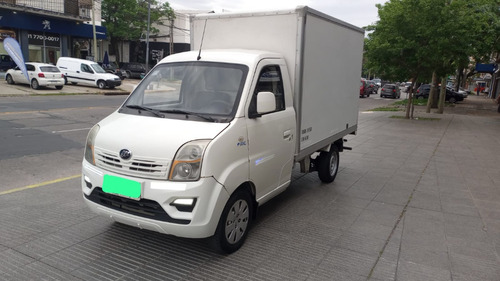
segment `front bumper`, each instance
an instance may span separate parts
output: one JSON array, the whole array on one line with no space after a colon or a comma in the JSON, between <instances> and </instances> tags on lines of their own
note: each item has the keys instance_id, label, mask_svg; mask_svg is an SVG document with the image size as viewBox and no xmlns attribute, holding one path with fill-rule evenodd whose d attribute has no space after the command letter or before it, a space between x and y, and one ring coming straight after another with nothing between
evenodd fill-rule
<instances>
[{"instance_id":1,"label":"front bumper","mask_svg":"<svg viewBox=\"0 0 500 281\"><path fill-rule=\"evenodd\" d=\"M106 80L107 86L109 87L113 87L120 86L122 82L120 79L116 80L108 79L110 80Z\"/></svg>"},{"instance_id":2,"label":"front bumper","mask_svg":"<svg viewBox=\"0 0 500 281\"><path fill-rule=\"evenodd\" d=\"M143 229L189 238L204 238L214 235L221 214L229 195L223 186L212 178L203 178L195 182L173 182L129 177L106 171L91 165L84 160L82 167L82 189L84 200L92 211L109 217L116 221ZM103 192L102 187L104 175L116 176L140 182L142 190L140 200L133 199ZM192 210L181 208L172 203L179 199L194 199L195 203Z\"/></svg>"}]
</instances>

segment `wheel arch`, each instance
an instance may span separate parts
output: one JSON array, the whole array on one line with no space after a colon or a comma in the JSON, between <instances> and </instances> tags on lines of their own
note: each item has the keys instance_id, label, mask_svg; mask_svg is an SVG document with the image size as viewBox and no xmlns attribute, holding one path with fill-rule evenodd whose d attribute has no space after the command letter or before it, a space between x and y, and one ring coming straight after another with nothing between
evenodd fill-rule
<instances>
[{"instance_id":1,"label":"wheel arch","mask_svg":"<svg viewBox=\"0 0 500 281\"><path fill-rule=\"evenodd\" d=\"M230 191L230 196L237 192L244 191L250 194L250 195L252 199L253 206L252 211L252 219L255 219L257 214L258 203L256 200L256 187L254 183L250 181L248 181L241 184L231 192Z\"/></svg>"}]
</instances>

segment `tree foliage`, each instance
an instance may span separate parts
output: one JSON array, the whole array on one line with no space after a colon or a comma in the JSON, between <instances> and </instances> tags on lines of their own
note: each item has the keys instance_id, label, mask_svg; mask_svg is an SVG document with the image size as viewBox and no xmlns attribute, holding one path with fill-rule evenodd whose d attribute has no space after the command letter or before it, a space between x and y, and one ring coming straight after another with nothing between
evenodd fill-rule
<instances>
[{"instance_id":1,"label":"tree foliage","mask_svg":"<svg viewBox=\"0 0 500 281\"><path fill-rule=\"evenodd\" d=\"M413 79L414 83L418 81L429 81L434 71L440 78L453 73L456 69L467 66L471 57L478 61L488 60L492 52L499 51L500 47L500 0L391 0L382 5L377 5L380 20L375 24L367 28L371 33L366 40L365 49L365 67L378 74L387 80L402 81Z\"/></svg>"},{"instance_id":2,"label":"tree foliage","mask_svg":"<svg viewBox=\"0 0 500 281\"><path fill-rule=\"evenodd\" d=\"M117 48L118 41L138 41L145 38L147 30L148 1L150 5L150 24L159 23L161 19L171 20L175 18L175 14L168 2L162 3L156 0L102 0L102 12L103 24L107 29L108 34L111 39L112 48ZM158 32L157 28L150 27L150 33L154 34Z\"/></svg>"}]
</instances>

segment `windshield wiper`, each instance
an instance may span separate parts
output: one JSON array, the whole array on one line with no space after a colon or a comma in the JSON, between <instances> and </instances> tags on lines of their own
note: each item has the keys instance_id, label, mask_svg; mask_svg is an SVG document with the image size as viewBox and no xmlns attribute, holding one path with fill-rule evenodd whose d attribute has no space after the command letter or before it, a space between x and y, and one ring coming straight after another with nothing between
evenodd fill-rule
<instances>
[{"instance_id":1,"label":"windshield wiper","mask_svg":"<svg viewBox=\"0 0 500 281\"><path fill-rule=\"evenodd\" d=\"M142 106L138 105L126 105L125 107L133 109L138 109L139 111L143 110L151 113L158 117L164 118L165 117L164 115L160 113L160 111L147 107Z\"/></svg>"},{"instance_id":2,"label":"windshield wiper","mask_svg":"<svg viewBox=\"0 0 500 281\"><path fill-rule=\"evenodd\" d=\"M182 110L176 109L172 109L170 110L162 110L159 112L165 113L184 114L189 115L193 115L201 118L208 121L215 122L217 121L213 118L209 116L204 115L199 113Z\"/></svg>"}]
</instances>

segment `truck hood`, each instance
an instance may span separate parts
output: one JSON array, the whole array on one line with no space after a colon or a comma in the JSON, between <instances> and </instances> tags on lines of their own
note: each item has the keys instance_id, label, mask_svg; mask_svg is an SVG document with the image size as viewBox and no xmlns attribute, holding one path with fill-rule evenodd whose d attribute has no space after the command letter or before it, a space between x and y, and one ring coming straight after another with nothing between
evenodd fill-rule
<instances>
[{"instance_id":1,"label":"truck hood","mask_svg":"<svg viewBox=\"0 0 500 281\"><path fill-rule=\"evenodd\" d=\"M96 165L107 170L128 175L152 178L164 178L177 151L182 145L192 140L213 139L230 124L182 120L123 114L116 112L99 122L100 129L95 138L94 146ZM126 149L132 154L131 159L123 159L120 155L120 151ZM158 172L150 167L161 167Z\"/></svg>"}]
</instances>

